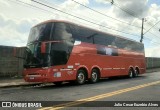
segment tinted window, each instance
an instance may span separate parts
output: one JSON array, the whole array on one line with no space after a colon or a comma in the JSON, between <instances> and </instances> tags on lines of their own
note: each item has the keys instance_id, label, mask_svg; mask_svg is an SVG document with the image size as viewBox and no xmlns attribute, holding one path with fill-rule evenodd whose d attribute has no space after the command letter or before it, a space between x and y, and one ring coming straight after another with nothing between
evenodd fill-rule
<instances>
[{"instance_id":1,"label":"tinted window","mask_svg":"<svg viewBox=\"0 0 160 110\"><path fill-rule=\"evenodd\" d=\"M91 43L95 43L96 44L108 46L124 49L135 51L143 52L144 50L143 44L132 41L122 38L118 37L108 34L104 34L100 32L95 31L93 30L78 26L79 25L70 25L71 31L72 29L73 37L76 39L74 40L79 40L83 42Z\"/></svg>"},{"instance_id":2,"label":"tinted window","mask_svg":"<svg viewBox=\"0 0 160 110\"><path fill-rule=\"evenodd\" d=\"M56 41L59 40L73 40L71 30L70 32L70 28L68 24L62 23L55 23L54 26L53 30L52 39Z\"/></svg>"},{"instance_id":3,"label":"tinted window","mask_svg":"<svg viewBox=\"0 0 160 110\"><path fill-rule=\"evenodd\" d=\"M143 52L144 50L143 44L136 42L121 38L117 37L115 41L115 45L119 48L129 50Z\"/></svg>"},{"instance_id":4,"label":"tinted window","mask_svg":"<svg viewBox=\"0 0 160 110\"><path fill-rule=\"evenodd\" d=\"M42 24L32 28L29 35L28 43L30 43L38 40L41 41L46 41L50 40L50 35L52 24L53 23L48 23L46 24Z\"/></svg>"},{"instance_id":5,"label":"tinted window","mask_svg":"<svg viewBox=\"0 0 160 110\"><path fill-rule=\"evenodd\" d=\"M95 44L106 45L106 46L113 45L113 43L115 39L115 38L116 37L105 34L102 34L101 33L97 34L95 37L94 35Z\"/></svg>"},{"instance_id":6,"label":"tinted window","mask_svg":"<svg viewBox=\"0 0 160 110\"><path fill-rule=\"evenodd\" d=\"M75 25L70 25L70 27L73 33L73 35L75 39L76 40L83 41L81 42L93 43L93 38L89 36L93 36L91 35L95 34L95 32L86 28Z\"/></svg>"},{"instance_id":7,"label":"tinted window","mask_svg":"<svg viewBox=\"0 0 160 110\"><path fill-rule=\"evenodd\" d=\"M73 39L71 31L69 25L65 23L55 23L54 26L52 35L52 39L56 41L63 41L59 43L52 43L51 50L51 59L53 67L55 65L59 65L66 64L68 60L72 50L74 43L74 39Z\"/></svg>"}]
</instances>

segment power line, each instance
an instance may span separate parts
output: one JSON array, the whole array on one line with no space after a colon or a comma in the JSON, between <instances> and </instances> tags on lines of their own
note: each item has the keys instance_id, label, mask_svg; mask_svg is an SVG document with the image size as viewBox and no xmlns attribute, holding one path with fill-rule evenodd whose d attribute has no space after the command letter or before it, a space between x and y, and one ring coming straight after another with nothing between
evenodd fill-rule
<instances>
[{"instance_id":1,"label":"power line","mask_svg":"<svg viewBox=\"0 0 160 110\"><path fill-rule=\"evenodd\" d=\"M151 41L151 42L148 44L156 46L160 46L160 43L156 42L154 42L152 41L150 40L152 39L150 39L145 36L144 40L145 40ZM146 39L146 38L147 38L148 39Z\"/></svg>"},{"instance_id":2,"label":"power line","mask_svg":"<svg viewBox=\"0 0 160 110\"><path fill-rule=\"evenodd\" d=\"M157 38L160 39L160 37L159 37L156 35L150 32L149 33L153 35Z\"/></svg>"},{"instance_id":3,"label":"power line","mask_svg":"<svg viewBox=\"0 0 160 110\"><path fill-rule=\"evenodd\" d=\"M40 8L36 6L30 4L17 0L15 1L19 1L17 3L19 2L23 4L25 7L27 5L35 8L40 9L47 12L53 13L53 12L46 10L42 8ZM110 29L116 31L127 34L135 36L139 36L138 35L130 33L125 32L118 30L107 27L99 24L96 24L97 25ZM11 1L13 0L7 0L13 2L14 3L16 2ZM94 22L91 24L95 24ZM90 23L91 23L91 22L90 21Z\"/></svg>"},{"instance_id":4,"label":"power line","mask_svg":"<svg viewBox=\"0 0 160 110\"><path fill-rule=\"evenodd\" d=\"M151 25L154 23L150 22L145 22L149 25L152 26L154 25ZM159 29L157 27L153 27L155 29ZM152 23L152 24L151 24L151 23Z\"/></svg>"},{"instance_id":5,"label":"power line","mask_svg":"<svg viewBox=\"0 0 160 110\"><path fill-rule=\"evenodd\" d=\"M139 18L139 17L135 15L135 11L131 10L124 8L126 9L120 8L122 7L118 4L114 2L113 6L114 5L117 6L119 8L123 11L133 16L134 17L135 17L141 20L141 18ZM150 24L148 25L152 26L148 21L147 24ZM154 26L151 28L156 28ZM111 1L111 3L112 3L112 2ZM126 12L126 10L127 10L127 11ZM130 12L131 12L131 13L130 14Z\"/></svg>"},{"instance_id":6,"label":"power line","mask_svg":"<svg viewBox=\"0 0 160 110\"><path fill-rule=\"evenodd\" d=\"M107 27L103 25L96 23L93 22L85 19L71 14L58 9L47 5L43 3L33 0L30 0L36 3L47 7L55 10L60 12L71 16L82 20L93 24L107 28L115 31L127 34L135 36L139 36L138 35L129 33L115 29Z\"/></svg>"},{"instance_id":7,"label":"power line","mask_svg":"<svg viewBox=\"0 0 160 110\"><path fill-rule=\"evenodd\" d=\"M158 22L154 24L151 28L144 33L145 34L148 32L160 22L159 20Z\"/></svg>"},{"instance_id":8,"label":"power line","mask_svg":"<svg viewBox=\"0 0 160 110\"><path fill-rule=\"evenodd\" d=\"M104 15L104 14L100 12L89 7L78 2L74 0L71 1L75 1L74 2L81 5L91 10L100 14ZM151 34L159 38L159 37L154 34L150 32ZM105 15L105 16L110 17L110 16ZM113 19L118 20L118 19L113 18ZM126 12L128 13L127 10ZM124 21L119 21L122 22ZM124 23L126 23L125 21ZM129 14L130 14L130 13L129 12ZM136 16L135 15L135 17L136 17ZM112 18L112 17L111 16L111 18ZM140 19L140 18L139 17L139 19ZM104 26L103 25L103 27L104 27ZM108 27L107 26L107 28L108 28ZM122 31L121 30L121 32L122 32ZM137 36L137 35L136 34L136 36Z\"/></svg>"},{"instance_id":9,"label":"power line","mask_svg":"<svg viewBox=\"0 0 160 110\"><path fill-rule=\"evenodd\" d=\"M112 5L113 4L117 6L119 7L117 8L119 8L123 11L139 19L141 19L139 17L135 16L135 12L131 10L129 10L125 8L126 9L120 8L122 7L118 4L114 2L113 1L113 0L112 1ZM100 12L89 7L78 2L74 0L71 0L78 4L87 8L93 11L105 16L109 17L111 16L108 16ZM112 19L117 20L121 22L124 22L117 19L111 17ZM132 25L133 26L137 27L138 26ZM157 37L159 36L153 35ZM145 34L144 32L143 36ZM152 28L154 27L153 25ZM152 34L151 31L150 33ZM127 10L127 11L126 12L126 10ZM131 13L130 14L130 12L131 12ZM125 21L125 23L126 23L126 22ZM128 23L127 22L127 24L128 24ZM140 26L140 28L141 28L141 27Z\"/></svg>"},{"instance_id":10,"label":"power line","mask_svg":"<svg viewBox=\"0 0 160 110\"><path fill-rule=\"evenodd\" d=\"M126 22L120 20L107 15L101 12L91 8L78 2L74 0L71 0L74 2L88 9L92 10L92 11L102 15L106 17L108 17L120 22L123 23L136 27L141 28L141 27L136 26Z\"/></svg>"},{"instance_id":11,"label":"power line","mask_svg":"<svg viewBox=\"0 0 160 110\"><path fill-rule=\"evenodd\" d=\"M40 8L36 6L17 0L18 2L25 4L25 6L31 6L43 10L43 11L47 11L47 12L53 13L54 12L49 11L42 8ZM160 43L157 42L152 42L152 46L153 44L160 45ZM145 37L145 39L151 40L149 37ZM160 38L154 34L152 32L151 34L152 34L158 38ZM13 2L12 0L7 0ZM14 3L16 3L14 2ZM150 32L149 32L150 33Z\"/></svg>"},{"instance_id":12,"label":"power line","mask_svg":"<svg viewBox=\"0 0 160 110\"><path fill-rule=\"evenodd\" d=\"M113 5L120 9L126 13L134 17L139 19L140 20L142 19L140 18L133 13L133 11L129 11L128 9L124 9L118 4L114 2ZM131 14L131 12L132 12L132 13Z\"/></svg>"},{"instance_id":13,"label":"power line","mask_svg":"<svg viewBox=\"0 0 160 110\"><path fill-rule=\"evenodd\" d=\"M24 4L27 4L24 6L28 5L43 10L43 11L46 11L51 13L53 13L53 12L38 7L18 0L16 0ZM160 45L158 42L152 42L152 43ZM156 36L157 38L159 38L158 36L155 35L156 35L150 32L149 33L153 34L154 36ZM144 37L148 39L151 40L149 37ZM14 2L10 0L9 1ZM15 2L14 3L15 3ZM108 28L108 27L107 27ZM137 36L137 35L136 35Z\"/></svg>"},{"instance_id":14,"label":"power line","mask_svg":"<svg viewBox=\"0 0 160 110\"><path fill-rule=\"evenodd\" d=\"M89 19L95 22L99 22L98 21L87 16L84 16L80 14L79 15L80 16L82 17L80 18L85 17L86 19L90 18ZM41 1L43 3L50 4L50 5L52 4L51 3L45 0L38 0ZM60 8L58 5L54 4L53 4L51 5L56 5L55 6ZM72 11L72 13L77 15L79 14L75 13L74 11L73 13ZM71 10L65 9L65 11L69 11Z\"/></svg>"},{"instance_id":15,"label":"power line","mask_svg":"<svg viewBox=\"0 0 160 110\"><path fill-rule=\"evenodd\" d=\"M16 0L16 2L15 2L12 0L7 0L14 3L18 3L19 5L24 4L22 5L26 6L30 8L32 7L45 11L45 12L54 13L50 11L44 9L31 4L29 4L25 2L19 1L21 0Z\"/></svg>"},{"instance_id":16,"label":"power line","mask_svg":"<svg viewBox=\"0 0 160 110\"><path fill-rule=\"evenodd\" d=\"M23 4L24 6L27 6L27 7L33 7L45 11L46 12L52 13L55 14L55 13L52 12L53 11L46 10L42 8L38 7L34 5L29 4L24 2L23 2L19 0L16 0L16 1L18 4ZM11 0L7 0L9 1L15 3L14 1ZM95 22L98 22L94 20ZM20 2L20 3L19 2ZM91 19L91 18L90 18ZM93 20L93 19L92 19Z\"/></svg>"},{"instance_id":17,"label":"power line","mask_svg":"<svg viewBox=\"0 0 160 110\"><path fill-rule=\"evenodd\" d=\"M139 18L137 19L141 19L133 14L134 13L136 12L132 11L131 12L133 13L128 12L128 8L126 12L126 9L120 8L122 7L118 4L114 2L113 6L114 5L117 6L119 8L123 11L133 16L134 17ZM157 24L160 22L160 21L158 22L154 25L147 31L142 35L146 34L151 28L152 28ZM160 37L159 37L154 34L150 32L150 33L158 38L160 38ZM146 30L145 27L144 29ZM148 23L147 22L147 24L148 24Z\"/></svg>"},{"instance_id":18,"label":"power line","mask_svg":"<svg viewBox=\"0 0 160 110\"><path fill-rule=\"evenodd\" d=\"M37 7L37 6L26 3L18 0L15 1L17 1L24 4L26 6L30 6L35 8L40 9L47 12L53 13L52 11L49 11L42 8ZM159 38L159 37L154 34L150 32L148 33L150 33L156 37ZM14 3L16 3L12 1L12 0L8 0L10 1ZM136 35L136 36L140 37L137 35ZM54 14L55 14L56 13L54 13Z\"/></svg>"}]
</instances>

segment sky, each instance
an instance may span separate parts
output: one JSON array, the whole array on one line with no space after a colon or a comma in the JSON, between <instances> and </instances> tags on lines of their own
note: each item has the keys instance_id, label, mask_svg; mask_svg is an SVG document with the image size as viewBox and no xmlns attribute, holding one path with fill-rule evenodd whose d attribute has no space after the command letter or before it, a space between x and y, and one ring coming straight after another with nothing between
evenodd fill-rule
<instances>
[{"instance_id":1,"label":"sky","mask_svg":"<svg viewBox=\"0 0 160 110\"><path fill-rule=\"evenodd\" d=\"M52 19L65 20L73 22L82 25L102 31L121 36L138 41L140 41L141 34L142 18L145 18L144 23L144 37L143 41L145 48L145 55L148 57L160 57L160 30L159 32L160 26L160 0L114 0L114 4L110 4L112 0L54 0L0 0L0 45L13 46L21 47L26 45L31 27L43 21ZM45 6L35 2L34 1L40 2L48 6L53 8L49 8ZM72 15L79 17L77 18L70 15ZM85 7L80 4L86 5ZM69 14L64 14L63 12L67 13ZM91 8L90 9L86 8L87 7ZM61 11L54 10L56 9Z\"/></svg>"}]
</instances>

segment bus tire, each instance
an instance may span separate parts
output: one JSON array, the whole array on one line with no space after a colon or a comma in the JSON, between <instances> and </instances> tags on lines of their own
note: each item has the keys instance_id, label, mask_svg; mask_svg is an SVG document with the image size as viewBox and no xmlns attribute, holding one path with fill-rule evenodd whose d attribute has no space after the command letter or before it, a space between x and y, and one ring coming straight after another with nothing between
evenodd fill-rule
<instances>
[{"instance_id":1,"label":"bus tire","mask_svg":"<svg viewBox=\"0 0 160 110\"><path fill-rule=\"evenodd\" d=\"M133 78L133 74L134 74L133 70L130 68L128 73L128 77L131 78Z\"/></svg>"},{"instance_id":2,"label":"bus tire","mask_svg":"<svg viewBox=\"0 0 160 110\"><path fill-rule=\"evenodd\" d=\"M91 78L89 80L90 83L94 83L98 82L99 78L99 73L97 69L93 69L91 73Z\"/></svg>"},{"instance_id":3,"label":"bus tire","mask_svg":"<svg viewBox=\"0 0 160 110\"><path fill-rule=\"evenodd\" d=\"M61 81L57 82L54 82L55 85L58 86L62 85L63 82Z\"/></svg>"},{"instance_id":4,"label":"bus tire","mask_svg":"<svg viewBox=\"0 0 160 110\"><path fill-rule=\"evenodd\" d=\"M137 77L139 75L139 71L138 68L136 68L134 74L133 78L134 77Z\"/></svg>"},{"instance_id":5,"label":"bus tire","mask_svg":"<svg viewBox=\"0 0 160 110\"><path fill-rule=\"evenodd\" d=\"M76 84L81 85L85 83L86 79L86 74L84 70L80 69L81 70L78 70L76 78Z\"/></svg>"}]
</instances>

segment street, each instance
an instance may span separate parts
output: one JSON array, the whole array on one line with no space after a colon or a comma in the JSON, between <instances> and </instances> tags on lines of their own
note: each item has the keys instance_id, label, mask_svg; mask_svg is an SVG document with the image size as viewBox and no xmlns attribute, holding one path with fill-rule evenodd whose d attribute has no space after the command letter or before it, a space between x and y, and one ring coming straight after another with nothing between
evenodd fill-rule
<instances>
[{"instance_id":1,"label":"street","mask_svg":"<svg viewBox=\"0 0 160 110\"><path fill-rule=\"evenodd\" d=\"M153 73L148 73L138 76L140 77L130 79L128 78L121 78L105 79L101 79L98 83L94 84L90 84L88 83L84 85L76 85L68 83L66 83L59 87L52 84L42 85L38 86L26 86L10 88L1 88L0 91L0 101L85 101L83 104L86 106L85 103L87 103L87 101L99 101L104 101L102 102L109 101L160 101L160 94L159 96L160 90L160 72L155 72ZM93 110L93 107L88 107L86 108L82 105L81 107L81 103L75 102L70 106L76 106L74 107L70 107L64 106L59 108L62 109L89 109ZM140 109L144 108L149 110L152 109L159 109L156 107L142 107L138 108L138 107L135 108L131 107L134 109ZM44 110L47 109L53 109L53 107L48 107L50 108L39 108ZM107 109L104 107L100 107L97 109ZM113 106L112 109L121 109ZM123 109L127 109L128 107L127 108L121 107L122 110ZM111 109L110 106L106 108ZM33 108L33 109L37 109L37 108Z\"/></svg>"}]
</instances>

